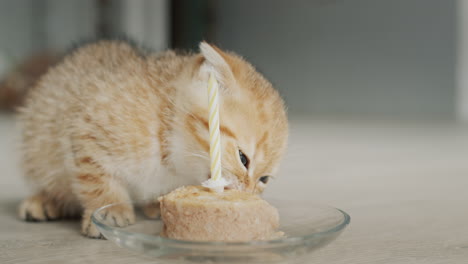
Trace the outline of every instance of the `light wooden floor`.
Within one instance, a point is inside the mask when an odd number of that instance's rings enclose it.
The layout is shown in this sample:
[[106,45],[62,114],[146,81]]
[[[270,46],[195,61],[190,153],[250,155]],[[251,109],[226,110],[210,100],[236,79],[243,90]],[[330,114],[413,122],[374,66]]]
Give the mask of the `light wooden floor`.
[[[392,122],[303,119],[292,121],[291,146],[282,168],[281,176],[272,183],[265,196],[292,199],[307,199],[332,205],[347,211],[352,217],[351,225],[338,240],[311,255],[307,263],[340,263],[344,264],[365,263],[423,263],[427,264],[444,263],[468,263],[468,127],[444,122]],[[86,239],[78,234],[78,222],[25,223],[17,220],[15,214],[17,204],[26,193],[26,189],[20,178],[16,165],[17,155],[14,144],[13,118],[0,115],[0,263],[155,263],[154,259],[119,248],[108,241]]]

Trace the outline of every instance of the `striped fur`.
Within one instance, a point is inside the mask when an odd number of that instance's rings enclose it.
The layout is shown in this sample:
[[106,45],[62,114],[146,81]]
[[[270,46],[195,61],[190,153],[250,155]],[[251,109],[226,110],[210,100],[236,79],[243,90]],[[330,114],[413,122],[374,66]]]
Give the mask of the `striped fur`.
[[[209,177],[208,115],[206,89],[209,72],[214,70],[220,83],[220,122],[223,175],[232,183],[230,187],[252,191],[261,192],[265,186],[258,182],[259,177],[276,173],[280,159],[286,147],[288,129],[287,120],[282,99],[267,81],[249,64],[235,54],[224,52],[213,46],[203,43],[199,54],[179,55],[171,51],[155,54],[145,54],[124,42],[101,41],[78,49],[44,75],[28,96],[25,106],[20,111],[19,119],[22,126],[22,165],[25,177],[33,188],[33,195],[20,205],[19,214],[22,219],[41,220],[54,219],[77,214],[82,215],[82,233],[91,237],[100,237],[99,233],[90,221],[90,215],[95,209],[106,204],[136,200],[156,201],[157,197],[181,185],[198,184]],[[108,213],[107,218],[122,226],[132,223],[135,219],[131,206],[121,206]],[[240,148],[250,159],[250,169],[245,169],[239,159],[238,152]],[[153,217],[157,216],[157,206],[150,202],[144,210]]]

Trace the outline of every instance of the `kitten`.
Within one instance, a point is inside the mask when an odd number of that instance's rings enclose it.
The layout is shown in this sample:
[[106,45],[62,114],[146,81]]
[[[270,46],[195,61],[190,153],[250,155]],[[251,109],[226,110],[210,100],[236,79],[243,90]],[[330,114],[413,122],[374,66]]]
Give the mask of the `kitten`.
[[[100,237],[100,233],[90,221],[90,216],[95,209],[107,204],[142,200],[151,201],[143,208],[150,217],[156,217],[158,212],[157,197],[183,185],[198,185],[209,177],[209,160],[207,83],[210,71],[214,73],[220,84],[220,116],[223,176],[232,183],[227,187],[262,193],[269,178],[277,172],[280,159],[286,147],[288,127],[283,101],[270,83],[249,64],[237,55],[223,51],[204,42],[200,44],[201,54],[179,55],[171,51],[158,54],[145,54],[124,42],[102,41],[79,48],[44,75],[28,96],[19,116],[22,127],[22,161],[25,177],[34,187],[34,195],[24,200],[19,208],[19,217],[26,220],[44,221],[78,214],[82,215],[82,234],[91,237]],[[106,217],[120,227],[135,222],[133,207],[124,204],[109,211]]]

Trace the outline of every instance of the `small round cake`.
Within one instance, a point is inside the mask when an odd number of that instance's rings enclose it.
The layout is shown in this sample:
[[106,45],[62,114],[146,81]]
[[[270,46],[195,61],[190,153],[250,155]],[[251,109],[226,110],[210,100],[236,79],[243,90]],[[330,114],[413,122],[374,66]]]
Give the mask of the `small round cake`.
[[201,186],[185,186],[177,189],[159,199],[161,208],[161,217],[164,223],[163,230],[161,236],[179,240],[200,241],[215,241],[238,242],[256,240],[266,240],[281,236],[283,233],[275,231],[279,225],[279,215],[276,209],[257,195],[236,190],[228,190],[218,193]]

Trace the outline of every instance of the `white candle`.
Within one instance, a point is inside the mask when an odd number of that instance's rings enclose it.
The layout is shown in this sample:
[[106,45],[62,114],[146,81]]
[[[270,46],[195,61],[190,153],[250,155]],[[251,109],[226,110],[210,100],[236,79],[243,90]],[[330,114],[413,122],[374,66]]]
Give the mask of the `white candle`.
[[208,84],[208,92],[209,114],[208,118],[209,124],[210,153],[210,162],[211,178],[207,181],[203,182],[202,185],[218,192],[222,192],[224,188],[227,184],[227,181],[222,177],[221,154],[221,146],[219,114],[219,95],[218,97],[219,90],[218,83],[215,78],[213,73],[210,73]]

